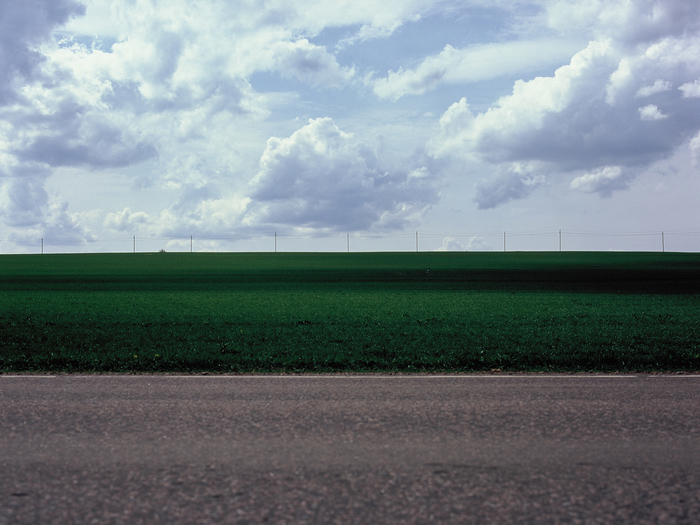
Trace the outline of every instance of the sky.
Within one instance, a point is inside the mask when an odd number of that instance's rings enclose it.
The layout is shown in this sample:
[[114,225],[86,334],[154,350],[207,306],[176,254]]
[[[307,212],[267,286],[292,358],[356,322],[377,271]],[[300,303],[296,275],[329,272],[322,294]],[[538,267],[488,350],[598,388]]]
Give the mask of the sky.
[[0,253],[170,251],[591,250],[700,251],[700,3],[683,0],[333,0],[0,0]]

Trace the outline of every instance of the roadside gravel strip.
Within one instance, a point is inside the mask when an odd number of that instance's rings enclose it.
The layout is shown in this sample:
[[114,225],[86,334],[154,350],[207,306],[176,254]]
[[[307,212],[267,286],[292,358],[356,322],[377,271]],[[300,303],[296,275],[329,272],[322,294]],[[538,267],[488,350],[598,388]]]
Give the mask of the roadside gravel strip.
[[0,523],[546,523],[700,523],[700,375],[520,375],[417,376],[412,375],[286,376],[64,375],[54,376],[0,375]]

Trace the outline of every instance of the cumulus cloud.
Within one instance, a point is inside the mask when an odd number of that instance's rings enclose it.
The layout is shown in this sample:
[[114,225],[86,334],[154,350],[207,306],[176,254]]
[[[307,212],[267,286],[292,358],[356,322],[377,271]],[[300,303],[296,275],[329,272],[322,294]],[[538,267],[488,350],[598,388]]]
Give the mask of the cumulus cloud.
[[462,243],[453,237],[444,237],[442,244],[436,251],[464,251],[465,249]]
[[209,178],[207,175],[207,168],[205,160],[199,154],[190,154],[186,155],[176,155],[168,164],[166,173],[163,177],[166,187],[175,188],[188,187],[196,189],[202,189],[208,184]]
[[37,227],[41,222],[43,213],[49,201],[49,197],[44,187],[45,182],[50,174],[50,170],[40,164],[26,164],[22,165],[7,166],[2,172],[4,183],[2,189],[2,206],[0,210],[6,223],[11,227]]
[[546,183],[547,179],[546,175],[538,172],[537,167],[532,163],[513,163],[501,166],[497,175],[489,179],[481,181],[477,184],[475,200],[478,205],[479,209],[489,209],[509,201],[523,198],[530,194],[538,187]]
[[28,237],[50,237],[54,239],[87,241],[94,239],[93,235],[81,225],[78,216],[68,212],[68,204],[57,195],[50,195],[45,188],[46,180],[52,172],[43,165],[36,163],[26,163],[0,167],[0,206],[0,215],[11,240],[24,240]]
[[26,146],[17,151],[18,159],[43,162],[51,166],[67,166],[112,167],[127,166],[157,156],[156,147],[148,141],[139,140],[113,125],[100,119],[81,119],[74,113],[68,121],[59,121],[47,131],[37,129]]
[[110,213],[105,217],[103,225],[107,228],[117,231],[133,231],[135,226],[142,225],[148,222],[149,220],[148,214],[144,212],[132,212],[130,208],[126,207],[122,211],[114,213]]
[[628,182],[623,175],[623,169],[619,166],[607,166],[605,167],[579,176],[572,180],[570,184],[571,189],[591,193],[596,192],[608,197],[610,196],[613,190],[625,188]]
[[152,220],[151,232],[160,235],[178,237],[186,237],[190,235],[202,235],[217,238],[232,233],[241,238],[254,233],[254,229],[244,224],[243,220],[247,205],[251,202],[250,198],[238,193],[226,196],[208,197],[200,199],[191,206],[174,206],[163,211]]
[[334,56],[327,52],[325,48],[311,44],[307,39],[302,39],[295,42],[279,42],[272,49],[273,69],[279,71],[282,76],[288,78],[295,78],[314,86],[342,87],[354,76],[354,69],[340,66]]
[[[390,36],[399,28],[403,25],[404,21],[400,19],[393,21],[387,25],[381,25],[377,26],[370,24],[363,24],[357,32],[350,36],[342,39],[336,44],[336,49],[344,49],[359,42],[365,42],[369,40],[381,38],[386,38]],[[420,19],[420,15],[414,15],[411,19],[411,21],[416,21]]]
[[678,89],[682,91],[684,98],[700,98],[700,78],[691,83],[689,82],[682,85]]
[[[259,171],[249,182],[246,189],[226,195],[209,195],[206,191],[196,198],[174,205],[156,217],[139,216],[128,209],[107,215],[104,225],[115,230],[129,230],[143,225],[153,234],[171,236],[203,235],[216,237],[227,231],[241,238],[272,231],[283,232],[383,231],[399,229],[417,223],[423,215],[439,198],[437,178],[426,165],[386,166],[370,147],[337,127],[330,118],[314,119],[286,138],[270,137],[259,161]],[[199,160],[188,157],[184,164],[197,168]],[[182,166],[180,159],[173,165]]]
[[[560,155],[561,147],[578,147],[577,137],[555,136],[552,132],[551,126],[561,126],[566,133],[567,127],[575,129],[576,124],[590,125],[589,121],[597,108],[584,108],[594,110],[585,112],[576,104],[570,116],[565,110],[580,98],[590,107],[591,97],[599,94],[606,75],[598,70],[612,65],[610,44],[594,42],[573,57],[570,64],[557,69],[553,77],[539,77],[527,82],[520,80],[515,82],[512,94],[501,98],[496,105],[484,113],[473,115],[465,98],[452,105],[440,119],[442,134],[432,142],[433,151],[438,155],[452,153],[478,155],[492,161],[515,161],[529,157],[550,160],[545,158]],[[590,82],[589,76],[593,76],[599,83]]]
[[522,73],[544,65],[557,64],[568,59],[572,53],[578,50],[570,41],[545,39],[544,40],[518,41],[479,45],[458,49],[448,44],[440,53],[426,58],[416,68],[389,72],[386,78],[374,79],[369,77],[368,81],[372,84],[375,94],[382,99],[396,100],[407,95],[420,95],[436,87],[442,83],[465,83],[494,78],[504,74]]
[[667,37],[676,38],[695,32],[700,29],[700,5],[695,2],[688,2],[684,0],[595,0],[584,2],[565,0],[556,0],[546,6],[546,14],[550,26],[562,32],[583,31],[598,39],[612,37],[624,47],[629,49],[638,45],[660,40]]
[[18,91],[22,82],[33,79],[38,73],[38,66],[45,60],[38,48],[49,36],[55,27],[65,24],[70,18],[84,14],[86,8],[75,0],[28,0],[21,2],[0,2],[0,71],[0,106],[16,101],[19,95]]
[[[122,202],[99,205],[112,212],[101,223],[107,232],[131,230],[174,235],[292,228],[337,231],[399,228],[416,222],[438,198],[438,168],[449,161],[475,164],[485,175],[476,185],[477,204],[484,209],[525,197],[560,180],[574,190],[608,195],[631,185],[640,169],[672,153],[681,143],[689,146],[694,159],[699,156],[697,114],[700,91],[700,7],[686,0],[636,0],[516,2],[490,1],[486,4],[494,24],[465,39],[431,33],[428,41],[397,51],[394,42],[367,62],[368,48],[356,44],[422,29],[408,25],[426,16],[428,32],[439,15],[455,30],[451,15],[471,16],[471,5],[483,10],[484,3],[407,0],[323,2],[315,0],[248,2],[173,0],[87,0],[88,12],[75,0],[32,0],[0,3],[0,192],[3,227],[89,236],[67,202],[47,189],[106,178],[123,183]],[[415,116],[435,111],[435,99],[421,106],[429,97],[381,107],[361,92],[368,87],[383,101],[424,94],[448,83],[452,88],[438,92],[440,98],[464,83],[466,96],[445,110],[426,157],[398,151],[396,136],[425,136],[431,116],[420,117],[421,132],[400,112],[414,103]],[[481,111],[489,96],[474,82],[520,73],[523,78],[542,67],[558,67],[554,75],[515,82],[511,93]],[[330,119],[315,119],[292,134],[291,119],[328,114],[345,119],[342,128],[372,132],[343,133]],[[155,196],[149,208],[130,203],[134,186]],[[366,76],[367,87],[355,79],[380,63],[391,72]],[[510,25],[512,10],[530,12],[522,25]],[[389,153],[377,142],[379,126],[395,150]],[[74,185],[65,194],[80,195]]]
[[636,93],[636,97],[648,97],[653,95],[657,93],[668,91],[672,88],[672,84],[670,82],[658,79],[660,80],[656,80],[654,84],[650,86],[644,86],[638,89]]
[[[188,0],[134,0],[88,1],[88,9],[74,0],[33,0],[0,3],[0,106],[6,105],[0,117],[0,144],[17,168],[12,182],[3,184],[4,197],[13,213],[5,220],[34,225],[40,213],[50,214],[45,186],[47,179],[65,168],[84,170],[88,177],[107,168],[133,174],[139,188],[158,187],[182,192],[175,204],[161,213],[132,212],[128,207],[108,215],[102,227],[115,232],[137,227],[166,232],[185,228],[208,233],[219,227],[234,228],[282,219],[293,200],[297,205],[291,221],[321,227],[387,227],[411,221],[437,197],[432,174],[421,164],[406,167],[384,166],[367,147],[343,135],[344,145],[308,161],[326,162],[340,187],[347,184],[353,201],[344,204],[329,180],[325,194],[294,195],[288,199],[270,200],[264,189],[267,178],[281,175],[288,159],[271,153],[261,161],[261,174],[249,190],[256,198],[211,184],[213,178],[225,179],[235,170],[239,185],[249,175],[237,165],[239,144],[248,140],[248,129],[268,117],[273,95],[256,93],[249,79],[258,72],[271,73],[318,88],[342,88],[351,83],[355,74],[354,64],[343,64],[324,46],[311,41],[328,27],[360,27],[356,34],[342,45],[388,36],[408,21],[415,20],[440,0],[390,0],[379,5],[350,2],[334,5],[310,1],[235,3],[218,0],[194,3]],[[346,177],[340,175],[341,164],[348,161],[357,168]],[[125,170],[149,160],[150,169]],[[322,173],[311,174],[311,165],[307,176],[324,183]],[[409,195],[415,188],[424,193],[418,199]],[[42,177],[26,175],[32,170],[41,170]],[[92,31],[98,31],[105,39],[101,44]],[[342,218],[337,204],[351,215]],[[62,201],[59,207],[67,214],[69,205]],[[330,225],[323,225],[323,217],[332,217]],[[67,31],[55,31],[68,22]]]
[[80,225],[77,215],[68,213],[68,204],[57,195],[49,194],[45,188],[46,181],[51,174],[51,170],[40,156],[27,154],[28,146],[41,132],[59,121],[62,109],[64,114],[75,114],[75,103],[67,96],[59,109],[53,103],[52,89],[62,80],[54,77],[54,71],[41,46],[51,38],[52,31],[74,17],[84,14],[85,6],[72,0],[31,0],[26,2],[0,2],[0,108],[0,155],[0,171],[3,180],[0,190],[2,205],[0,215],[12,238],[24,235],[44,236],[48,234],[66,239],[90,240],[91,234]]
[[466,243],[454,237],[444,237],[442,244],[436,251],[491,251],[493,248],[491,244],[485,241],[483,236],[479,235],[469,236]]
[[250,225],[264,224],[345,231],[400,228],[416,221],[438,198],[435,179],[424,166],[411,169],[393,169],[383,166],[371,148],[341,130],[328,118],[310,119],[308,124],[285,139],[271,138],[260,160],[260,171],[250,183],[250,203],[246,211],[245,222]]
[[638,109],[640,116],[641,120],[653,121],[654,120],[660,120],[664,119],[668,117],[668,115],[662,113],[656,105],[652,104],[643,107]]
[[[510,163],[535,163],[549,181],[574,177],[569,188],[609,196],[611,191],[626,189],[642,168],[669,156],[698,132],[699,126],[695,117],[697,109],[688,99],[695,93],[695,80],[700,72],[700,8],[696,3],[641,0],[637,2],[606,2],[577,5],[559,1],[548,8],[552,26],[565,27],[565,19],[576,11],[577,20],[591,20],[591,30],[599,36],[551,76],[515,81],[511,95],[503,97],[485,112],[473,114],[465,98],[451,105],[440,119],[441,132],[430,142],[430,150],[435,157],[482,163],[493,175],[477,184],[476,200],[480,208],[488,208],[529,195],[537,185],[507,170]],[[654,97],[654,103],[639,107],[639,98]],[[673,85],[681,85],[680,91],[671,89]],[[639,119],[650,122],[640,126]]]

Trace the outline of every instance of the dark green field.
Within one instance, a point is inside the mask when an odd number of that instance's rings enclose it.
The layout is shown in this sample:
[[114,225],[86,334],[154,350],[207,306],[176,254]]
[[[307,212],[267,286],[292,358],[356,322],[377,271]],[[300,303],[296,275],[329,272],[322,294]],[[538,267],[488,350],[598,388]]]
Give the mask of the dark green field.
[[0,256],[0,371],[107,372],[303,372],[584,371],[647,371],[700,370],[700,255],[671,253],[594,253],[590,252],[484,253],[422,253],[253,254],[185,253]]

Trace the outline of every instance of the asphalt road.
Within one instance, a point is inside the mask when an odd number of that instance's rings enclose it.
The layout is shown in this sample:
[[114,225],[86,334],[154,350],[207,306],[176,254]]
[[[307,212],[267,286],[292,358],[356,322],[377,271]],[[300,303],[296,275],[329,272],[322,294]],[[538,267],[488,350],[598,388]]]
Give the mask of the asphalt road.
[[700,523],[700,376],[321,376],[4,376],[0,376],[0,524],[13,523],[362,523]]

